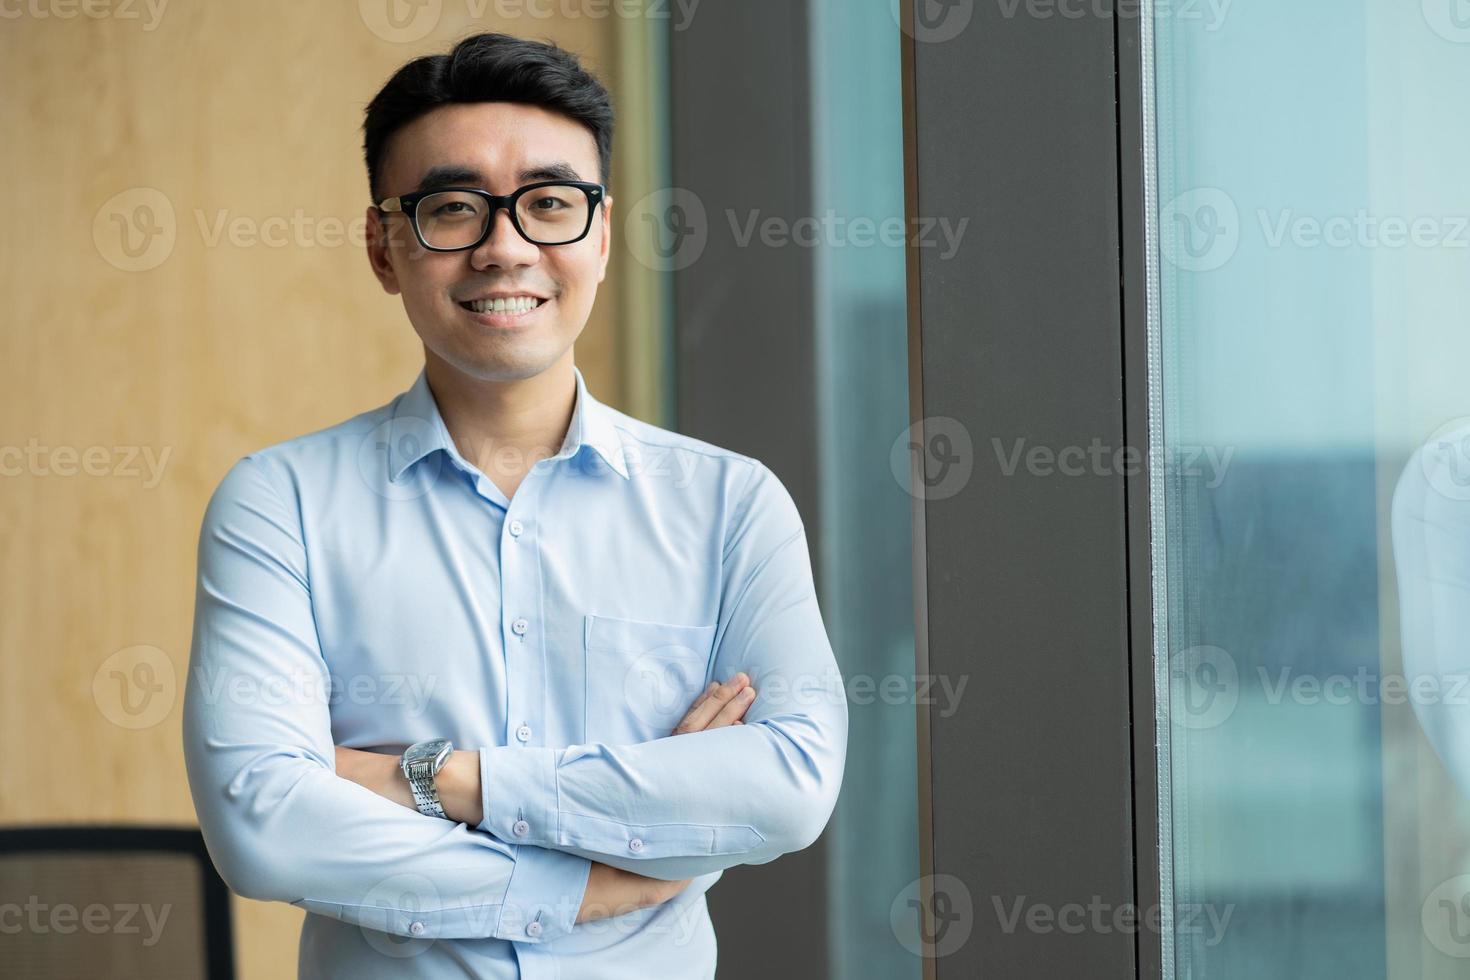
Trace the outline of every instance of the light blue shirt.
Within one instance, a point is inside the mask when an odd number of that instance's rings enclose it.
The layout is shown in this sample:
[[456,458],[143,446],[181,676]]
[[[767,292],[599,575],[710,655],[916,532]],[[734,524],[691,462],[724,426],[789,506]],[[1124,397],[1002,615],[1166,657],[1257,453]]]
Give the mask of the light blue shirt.
[[1403,672],[1402,678],[1380,678],[1379,696],[1388,703],[1408,701],[1452,780],[1463,795],[1470,799],[1470,711],[1466,707],[1470,692],[1470,534],[1470,424],[1463,423],[1438,435],[1414,452],[1398,481],[1392,498],[1391,527],[1400,608]]
[[[760,461],[641,422],[594,400],[576,369],[576,407],[560,452],[533,465],[511,499],[460,454],[447,432],[424,373],[393,402],[329,428],[244,456],[221,479],[201,523],[194,633],[182,722],[188,777],[208,852],[231,889],[248,898],[289,902],[306,910],[299,959],[302,978],[449,977],[628,980],[714,977],[716,945],[704,895],[727,866],[764,863],[814,842],[835,807],[848,737],[845,693],[818,607],[803,524],[788,491]],[[485,820],[475,827],[421,814],[335,775],[334,745],[393,752],[437,735],[480,752]],[[575,926],[592,860],[662,879],[694,879],[676,899],[654,908]],[[723,680],[746,671],[758,693],[742,725],[672,737],[671,730],[710,680]]]

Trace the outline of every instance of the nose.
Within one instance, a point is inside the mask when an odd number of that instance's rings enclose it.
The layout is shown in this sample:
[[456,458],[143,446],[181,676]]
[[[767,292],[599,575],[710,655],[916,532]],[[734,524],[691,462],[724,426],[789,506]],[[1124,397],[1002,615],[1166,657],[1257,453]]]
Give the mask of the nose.
[[516,230],[508,207],[500,207],[492,214],[489,234],[479,246],[472,250],[471,262],[476,269],[483,269],[493,267],[507,268],[534,265],[540,259],[540,248],[527,240]]

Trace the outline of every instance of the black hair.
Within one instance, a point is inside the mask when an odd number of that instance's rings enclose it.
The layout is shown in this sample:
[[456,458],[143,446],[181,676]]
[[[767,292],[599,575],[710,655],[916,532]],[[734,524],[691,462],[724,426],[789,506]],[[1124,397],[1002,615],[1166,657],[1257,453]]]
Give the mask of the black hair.
[[577,56],[549,41],[543,42],[496,33],[483,33],[464,38],[448,53],[417,58],[400,68],[369,103],[364,123],[364,152],[373,201],[381,200],[380,175],[389,140],[396,131],[439,106],[456,103],[515,102],[532,104],[563,113],[591,131],[597,146],[602,184],[610,178],[614,116],[609,94],[599,80],[582,66]]

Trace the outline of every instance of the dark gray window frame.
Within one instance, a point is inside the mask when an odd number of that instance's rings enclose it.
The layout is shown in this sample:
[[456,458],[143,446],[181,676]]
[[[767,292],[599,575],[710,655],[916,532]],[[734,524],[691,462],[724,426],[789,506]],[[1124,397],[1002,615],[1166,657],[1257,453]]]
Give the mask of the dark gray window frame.
[[[904,70],[906,208],[909,218],[971,219],[958,255],[942,260],[935,249],[911,248],[909,263],[911,421],[954,418],[972,435],[972,476],[962,493],[943,499],[914,498],[916,673],[970,678],[960,710],[947,718],[918,706],[921,868],[964,881],[971,903],[968,940],[955,951],[924,962],[925,977],[1062,976],[1159,978],[1163,955],[1156,931],[1007,928],[995,906],[1103,903],[1146,910],[1160,904],[1148,472],[1076,476],[1001,472],[993,444],[1134,447],[1146,461],[1148,421],[1141,34],[1138,5],[1127,0],[1110,15],[1027,17],[1027,5],[955,0],[972,11],[969,27],[942,43],[913,40],[914,0],[900,0]],[[765,459],[787,484],[815,535],[818,500],[810,257],[755,249],[723,252],[719,235],[700,261],[674,274],[678,429]],[[714,206],[800,215],[811,211],[808,99],[810,29],[804,4],[753,0],[708,7],[671,42],[672,181]],[[749,937],[721,943],[721,975],[826,976],[825,848],[817,846],[764,867],[732,869],[709,898],[723,937]],[[771,313],[748,317],[739,300],[749,283],[759,283]],[[772,71],[748,71],[752,52]]]
[[[1082,17],[1028,16],[1028,5],[958,2],[972,17],[966,29],[942,41],[914,40],[915,0],[903,0],[907,208],[910,218],[970,216],[972,230],[959,255],[945,263],[931,250],[910,248],[911,421],[956,419],[972,437],[973,473],[962,493],[914,503],[917,672],[970,676],[968,700],[950,719],[919,706],[921,862],[927,875],[952,875],[964,883],[971,910],[969,941],[925,963],[925,977],[1022,976],[1161,977],[1161,935],[1149,929],[1008,926],[1000,908],[1102,904],[1146,911],[1160,906],[1150,539],[1142,31],[1139,3],[1074,5]],[[1141,466],[1073,477],[1024,465],[1005,475],[993,439],[1010,450],[1020,438],[1055,451],[1070,446],[1134,447]]]
[[[708,237],[698,260],[673,273],[677,430],[761,459],[784,482],[803,516],[811,555],[821,554],[815,365],[814,259],[811,249],[741,248],[724,229],[727,211],[784,215],[812,214],[807,5],[781,0],[743,0],[739,3],[704,4],[690,23],[670,35],[671,174],[674,187],[691,192],[705,207]],[[825,838],[813,846],[766,865],[730,868],[707,896],[719,943],[719,976],[823,978],[829,976]],[[756,293],[764,309],[751,313]]]

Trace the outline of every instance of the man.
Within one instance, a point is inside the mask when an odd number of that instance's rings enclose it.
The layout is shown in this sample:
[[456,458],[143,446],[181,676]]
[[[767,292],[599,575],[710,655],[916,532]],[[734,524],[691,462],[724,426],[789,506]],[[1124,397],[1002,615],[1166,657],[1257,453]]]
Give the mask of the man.
[[424,348],[425,366],[410,389],[383,407],[239,459],[214,492],[202,524],[192,661],[185,695],[184,740],[191,789],[210,854],[229,886],[246,897],[289,902],[307,910],[299,957],[301,977],[712,978],[717,947],[703,894],[729,865],[766,862],[812,843],[834,809],[844,764],[848,712],[815,595],[803,525],[788,492],[761,462],[633,419],[594,400],[572,358],[610,257],[612,200],[606,192],[614,120],[606,91],[571,55],[553,46],[486,33],[401,68],[367,108],[365,149],[374,206],[368,210],[370,265],[385,291],[399,295]]

